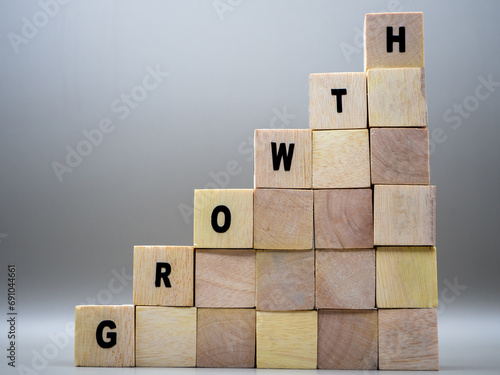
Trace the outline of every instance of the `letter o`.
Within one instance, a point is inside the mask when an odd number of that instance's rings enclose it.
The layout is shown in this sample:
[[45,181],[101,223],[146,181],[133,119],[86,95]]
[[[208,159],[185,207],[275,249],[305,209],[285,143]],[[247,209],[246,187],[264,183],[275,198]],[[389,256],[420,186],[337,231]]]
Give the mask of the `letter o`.
[[[228,207],[223,205],[218,205],[220,206],[215,207],[212,213],[211,220],[212,227],[216,233],[225,233],[229,228],[231,224],[231,213]],[[224,224],[221,226],[219,226],[218,221],[218,217],[219,213],[223,213],[224,215]]]

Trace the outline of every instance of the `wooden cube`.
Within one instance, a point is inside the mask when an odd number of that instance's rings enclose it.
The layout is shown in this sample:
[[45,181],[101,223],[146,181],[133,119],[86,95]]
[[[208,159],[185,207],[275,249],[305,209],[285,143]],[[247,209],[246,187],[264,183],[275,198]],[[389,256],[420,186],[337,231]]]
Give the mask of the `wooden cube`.
[[362,73],[329,73],[311,74],[309,77],[309,123],[311,129],[347,129],[352,128],[356,129],[367,128],[367,108],[366,85],[366,76],[364,72]]
[[316,250],[316,308],[345,309],[371,309],[375,308],[375,249],[356,249],[354,250]]
[[254,309],[198,309],[197,352],[197,367],[228,368],[251,368],[255,367],[256,325],[256,313]]
[[255,281],[256,259],[255,250],[202,250],[196,249],[195,294],[195,303],[197,307],[210,307],[251,308],[255,307]]
[[368,130],[330,130],[326,131],[317,131],[313,132],[313,189],[319,189],[348,188],[359,188],[370,187],[370,170]]
[[369,127],[427,127],[428,123],[426,94],[424,69],[416,68],[402,68],[400,69],[372,69],[367,72],[368,92],[368,105]]
[[365,248],[373,248],[373,224],[372,201],[372,189],[329,189],[327,190],[314,190],[314,229],[315,233],[314,240],[316,249],[342,249]]
[[283,311],[294,310],[310,310],[314,308],[314,250],[308,251],[257,251],[256,264],[256,302],[257,310],[264,311],[279,310]]
[[309,190],[275,189],[256,189],[254,193],[254,248],[259,249],[308,250],[313,248],[313,192]]
[[198,248],[253,248],[253,190],[249,189],[208,189],[206,190],[195,190],[194,201],[194,246]]
[[141,367],[196,367],[196,348],[197,314],[196,308],[192,307],[147,307],[137,306],[136,311],[136,366]]
[[382,13],[366,14],[365,19],[365,70],[376,68],[381,68],[424,67],[424,46],[423,13],[408,13]]
[[386,246],[435,246],[435,217],[436,195],[436,186],[386,185],[376,185],[374,188],[374,239],[375,245]]
[[114,306],[102,306],[91,305],[87,306],[76,306],[75,311],[75,366],[96,367],[131,367],[135,366],[135,351],[134,306],[130,305]]
[[316,369],[317,365],[317,324],[318,322],[317,311],[274,312],[265,312],[257,311],[257,368],[312,369]]
[[349,370],[376,370],[378,367],[378,319],[377,310],[318,310],[318,369]]
[[254,158],[255,162],[254,181],[255,188],[297,188],[310,189],[312,181],[311,138],[311,131],[306,129],[257,129],[255,131],[254,148],[255,146]]
[[194,250],[192,247],[170,246],[134,246],[133,296],[134,305],[189,306],[193,306],[194,266]]
[[381,309],[378,314],[379,320],[379,370],[439,370],[437,314],[435,309]]
[[382,308],[426,308],[437,307],[438,302],[436,248],[432,247],[378,247],[376,251],[376,291],[377,307]]
[[381,184],[406,185],[416,184],[429,185],[430,181],[429,160],[429,136],[428,129],[404,128],[371,128],[370,133],[371,165],[371,172],[372,184],[376,185]]

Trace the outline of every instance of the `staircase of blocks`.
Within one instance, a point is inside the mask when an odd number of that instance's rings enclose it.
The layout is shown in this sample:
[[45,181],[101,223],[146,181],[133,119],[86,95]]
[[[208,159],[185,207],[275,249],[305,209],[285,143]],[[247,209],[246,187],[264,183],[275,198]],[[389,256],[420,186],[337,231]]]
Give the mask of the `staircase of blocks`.
[[194,190],[194,246],[138,246],[134,248],[133,305],[107,306],[77,306],[75,316],[75,366],[202,367],[324,369],[437,370],[439,366],[437,328],[437,273],[435,239],[435,186],[430,186],[427,111],[424,70],[423,13],[378,13],[365,16],[365,72],[310,74],[310,129],[266,129],[254,131],[254,189]]

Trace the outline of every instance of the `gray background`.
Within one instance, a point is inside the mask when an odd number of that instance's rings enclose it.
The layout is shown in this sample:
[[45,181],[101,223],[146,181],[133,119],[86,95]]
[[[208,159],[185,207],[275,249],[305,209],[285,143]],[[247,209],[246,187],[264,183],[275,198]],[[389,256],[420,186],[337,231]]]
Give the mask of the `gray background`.
[[[6,314],[6,264],[16,263],[18,271],[18,362],[37,373],[89,373],[94,370],[73,368],[73,341],[65,343],[64,327],[73,321],[74,305],[91,302],[116,304],[132,302],[132,281],[113,282],[115,272],[131,275],[134,244],[192,245],[192,217],[183,217],[180,209],[190,211],[194,189],[209,186],[231,160],[238,163],[238,172],[227,181],[219,181],[220,187],[245,188],[253,187],[252,130],[274,125],[289,128],[308,128],[308,77],[309,73],[363,71],[362,31],[365,13],[389,10],[424,11],[426,72],[430,129],[434,144],[431,159],[431,182],[438,186],[437,226],[440,303],[439,328],[442,371],[498,373],[500,366],[499,236],[500,200],[498,196],[500,148],[499,105],[500,87],[494,87],[488,98],[473,99],[482,78],[500,82],[499,3],[495,1],[256,1],[222,0],[228,10],[219,16],[212,0],[202,1],[75,1],[62,5],[44,20],[39,3],[0,0],[0,26],[0,214],[0,314]],[[104,118],[111,119],[113,130],[59,182],[51,164],[65,162],[68,147],[74,149],[86,138],[81,131],[95,129]],[[136,96],[147,91],[147,97],[123,119],[110,106],[132,90]],[[170,73],[154,90],[145,91],[139,87],[148,73],[148,67]],[[15,49],[9,38],[23,34],[24,19],[41,25]],[[455,106],[465,104],[471,109],[451,120],[446,117]],[[60,348],[47,359],[53,335],[60,337]],[[6,346],[7,325],[2,317],[0,334]],[[0,373],[7,372],[6,360],[2,354]],[[146,370],[106,370],[106,374]],[[37,352],[47,360],[36,363]],[[286,109],[288,117],[277,116]]]

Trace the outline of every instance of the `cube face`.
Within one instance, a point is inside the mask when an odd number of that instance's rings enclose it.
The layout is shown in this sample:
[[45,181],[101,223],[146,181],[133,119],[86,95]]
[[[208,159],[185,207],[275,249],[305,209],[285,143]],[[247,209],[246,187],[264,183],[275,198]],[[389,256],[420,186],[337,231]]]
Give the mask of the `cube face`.
[[438,303],[436,249],[433,247],[378,247],[376,251],[376,296],[378,308],[436,308]]
[[194,243],[197,248],[253,248],[253,190],[249,189],[215,189],[213,190],[195,190],[194,203]]
[[134,246],[134,279],[133,283],[134,305],[171,306],[193,306],[194,266],[194,249],[190,247],[168,246]]
[[379,370],[439,370],[437,314],[435,309],[381,309],[379,312]]
[[428,185],[430,182],[429,159],[429,136],[428,129],[400,128],[371,128],[370,133],[371,167],[372,184],[383,184],[404,185],[419,184]]
[[141,367],[196,367],[196,345],[197,313],[196,308],[176,307],[147,307],[137,306],[136,311],[136,366]]
[[135,347],[134,306],[130,305],[116,306],[76,306],[75,313],[75,366],[106,367],[131,367],[135,366]]
[[369,149],[368,130],[330,130],[313,132],[313,189],[320,189],[351,188],[359,188],[370,187],[370,172]]
[[310,189],[312,181],[311,136],[311,130],[283,129],[256,129],[254,144],[255,150],[254,154],[255,162],[254,180],[255,188],[285,188]]
[[366,77],[365,73],[322,73],[309,75],[309,96],[310,100],[309,105],[310,120],[309,121],[311,129],[354,129],[367,128],[367,109],[366,86]]
[[254,309],[198,309],[197,353],[197,367],[228,368],[253,368],[255,365],[255,351],[256,341],[255,337],[256,321],[256,313]]
[[257,311],[257,368],[279,368],[302,369],[316,369],[317,365],[317,331],[318,315],[316,311],[274,312],[263,312]]
[[197,307],[213,307],[221,308],[225,307],[234,308],[251,308],[255,307],[255,279],[256,259],[255,250],[196,250],[195,295],[195,302]]

